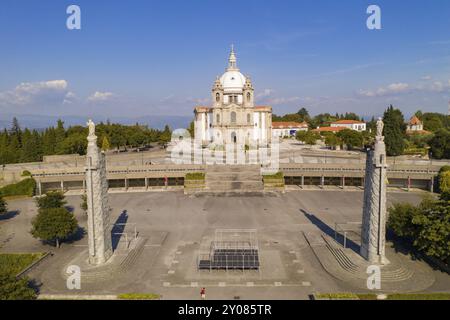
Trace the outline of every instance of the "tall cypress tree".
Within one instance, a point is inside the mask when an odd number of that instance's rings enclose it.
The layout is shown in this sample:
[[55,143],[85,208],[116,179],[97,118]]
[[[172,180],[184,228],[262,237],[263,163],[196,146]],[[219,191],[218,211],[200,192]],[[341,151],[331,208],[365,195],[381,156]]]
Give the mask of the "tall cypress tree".
[[388,156],[397,156],[403,154],[405,147],[405,137],[406,127],[403,114],[399,109],[395,109],[391,104],[390,107],[385,111],[383,119],[384,125],[384,132],[386,147],[386,151]]

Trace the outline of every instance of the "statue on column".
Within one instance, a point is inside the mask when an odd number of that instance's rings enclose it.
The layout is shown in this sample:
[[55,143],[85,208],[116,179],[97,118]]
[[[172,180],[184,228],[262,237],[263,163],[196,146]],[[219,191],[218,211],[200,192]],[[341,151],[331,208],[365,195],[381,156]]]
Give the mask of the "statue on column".
[[108,185],[106,175],[106,167],[105,154],[98,149],[97,142],[97,137],[95,134],[95,123],[90,119],[87,124],[89,129],[87,153],[86,174],[86,182],[88,214],[88,233],[89,255],[89,263],[95,265],[100,265],[108,261],[113,253],[111,235],[111,228],[109,218],[108,195]]
[[377,134],[374,149],[369,151],[367,155],[365,181],[363,215],[361,238],[361,244],[360,253],[369,263],[383,264],[389,263],[385,256],[386,210],[387,212],[386,203],[387,198],[386,191],[386,173],[387,169],[386,156],[386,150],[383,133],[384,124],[381,118],[377,122]]

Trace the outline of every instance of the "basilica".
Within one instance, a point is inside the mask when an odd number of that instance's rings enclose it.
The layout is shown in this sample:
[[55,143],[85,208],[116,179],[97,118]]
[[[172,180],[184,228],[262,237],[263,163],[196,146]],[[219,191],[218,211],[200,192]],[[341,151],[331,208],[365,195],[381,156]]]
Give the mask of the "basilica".
[[271,143],[272,131],[272,108],[268,106],[255,106],[254,101],[254,89],[250,78],[242,74],[237,65],[236,55],[232,46],[228,61],[228,66],[224,74],[216,79],[213,85],[212,92],[212,105],[207,107],[203,106],[196,107],[194,111],[195,115],[194,125],[195,139],[200,142],[203,146],[211,146],[209,145],[221,146],[229,144],[236,144],[258,146],[266,146]]

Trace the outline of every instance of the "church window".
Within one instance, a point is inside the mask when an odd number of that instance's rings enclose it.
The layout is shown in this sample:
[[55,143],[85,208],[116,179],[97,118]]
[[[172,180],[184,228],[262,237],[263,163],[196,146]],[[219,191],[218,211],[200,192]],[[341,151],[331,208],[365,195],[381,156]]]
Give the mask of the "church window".
[[219,102],[220,100],[220,93],[216,93],[216,102]]
[[232,111],[234,112],[231,112],[231,123],[236,123],[236,112]]
[[251,121],[251,115],[249,114],[247,114],[247,123],[250,123]]
[[247,94],[247,100],[249,103],[251,99],[251,95],[249,91]]
[[220,116],[218,113],[216,116],[216,123],[219,124],[220,122]]

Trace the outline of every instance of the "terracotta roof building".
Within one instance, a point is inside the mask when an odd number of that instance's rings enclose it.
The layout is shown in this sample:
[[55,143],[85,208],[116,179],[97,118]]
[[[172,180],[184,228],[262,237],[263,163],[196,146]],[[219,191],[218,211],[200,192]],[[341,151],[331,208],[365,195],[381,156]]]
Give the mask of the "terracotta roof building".
[[272,131],[274,136],[277,136],[282,138],[285,137],[291,137],[295,136],[298,131],[308,131],[309,125],[305,122],[300,123],[296,122],[273,122],[272,125]]
[[361,132],[362,131],[366,131],[366,123],[361,121],[351,120],[341,120],[331,123],[331,127],[335,127],[333,128],[340,127],[345,127],[345,128]]

